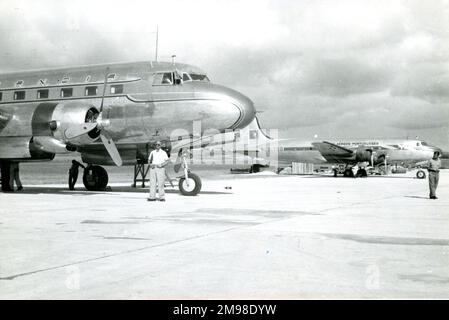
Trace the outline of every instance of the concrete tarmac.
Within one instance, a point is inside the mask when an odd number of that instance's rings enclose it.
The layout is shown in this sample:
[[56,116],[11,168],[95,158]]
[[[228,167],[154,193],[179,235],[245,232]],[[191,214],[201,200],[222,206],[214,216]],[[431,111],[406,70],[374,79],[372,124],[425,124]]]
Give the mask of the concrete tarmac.
[[334,299],[449,298],[449,170],[442,170],[437,193],[439,200],[428,200],[428,182],[405,175],[351,179],[322,176],[281,176],[268,174],[240,175],[225,179],[203,179],[203,191],[196,197],[182,197],[178,191],[167,188],[166,202],[147,202],[147,190],[135,189],[123,184],[113,184],[110,192],[86,192],[79,181],[77,190],[69,191],[66,185],[25,185],[25,191],[0,195],[0,299],[194,299]]

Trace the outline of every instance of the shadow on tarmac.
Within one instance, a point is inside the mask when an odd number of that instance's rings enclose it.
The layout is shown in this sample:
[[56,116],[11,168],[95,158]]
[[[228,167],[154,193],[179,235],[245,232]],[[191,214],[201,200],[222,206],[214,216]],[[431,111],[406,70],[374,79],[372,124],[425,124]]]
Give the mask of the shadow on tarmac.
[[430,200],[430,199],[429,197],[419,196],[403,196],[407,198],[412,198],[423,199]]
[[[70,190],[66,187],[55,187],[33,186],[24,186],[24,189],[20,191],[11,192],[7,192],[4,194],[49,194],[72,195],[92,195],[114,193],[118,192],[123,193],[148,193],[150,189],[146,188],[137,188],[122,186],[115,186],[109,187],[104,191],[89,191],[81,187],[74,190]],[[234,194],[231,192],[209,191],[202,191],[198,194],[213,194]],[[180,191],[177,189],[166,189],[164,193],[173,194],[180,194]]]

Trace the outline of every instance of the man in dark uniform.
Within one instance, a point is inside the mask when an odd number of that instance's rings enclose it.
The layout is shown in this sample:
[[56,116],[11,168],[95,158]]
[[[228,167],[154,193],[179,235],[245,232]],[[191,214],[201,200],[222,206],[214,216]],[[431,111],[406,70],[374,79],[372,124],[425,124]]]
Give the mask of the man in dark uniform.
[[11,169],[10,186],[13,191],[14,189],[14,183],[16,183],[18,192],[19,191],[23,189],[23,187],[20,179],[19,170],[19,163],[17,162],[13,162],[12,161],[10,171]]
[[70,169],[69,170],[69,179],[68,181],[70,190],[74,190],[74,187],[76,183],[78,177],[79,171],[79,167],[81,167],[85,170],[85,166],[77,161],[76,160],[72,160],[72,165]]
[[14,190],[11,187],[11,162],[9,161],[0,161],[1,177],[1,188],[3,192],[10,192]]
[[429,176],[430,199],[438,199],[436,196],[436,190],[438,185],[439,179],[439,173],[441,165],[441,160],[439,159],[440,155],[440,151],[435,151],[432,159],[429,160],[426,166],[428,170]]

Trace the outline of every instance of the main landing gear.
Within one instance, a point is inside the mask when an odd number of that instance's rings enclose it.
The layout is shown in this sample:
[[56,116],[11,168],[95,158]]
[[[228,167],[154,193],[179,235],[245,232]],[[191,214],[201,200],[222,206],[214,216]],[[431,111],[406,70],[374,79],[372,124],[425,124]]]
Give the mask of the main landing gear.
[[356,177],[366,177],[368,176],[367,172],[365,168],[359,168],[356,173]]
[[425,179],[426,177],[426,173],[422,170],[418,170],[416,173],[416,177],[419,179]]
[[[175,172],[178,172],[182,166],[183,175],[179,176],[178,185],[179,189],[182,195],[187,196],[196,196],[201,191],[202,185],[201,179],[197,174],[190,172],[185,155],[182,155],[178,158],[181,160],[179,164],[175,165]],[[83,176],[83,183],[86,189],[90,191],[105,191],[109,181],[107,172],[103,167],[96,165],[88,165],[84,171]],[[142,181],[142,187],[145,187],[145,181],[149,181],[145,178],[149,172],[148,167],[146,169],[144,163],[140,163],[137,173],[135,173],[133,186],[136,187],[136,181]],[[171,179],[167,176],[169,182],[173,186]],[[141,175],[141,179],[137,179],[139,175]]]
[[88,165],[84,171],[83,178],[83,183],[87,190],[92,191],[102,191],[106,189],[108,182],[108,176],[107,172],[103,167],[96,165]]

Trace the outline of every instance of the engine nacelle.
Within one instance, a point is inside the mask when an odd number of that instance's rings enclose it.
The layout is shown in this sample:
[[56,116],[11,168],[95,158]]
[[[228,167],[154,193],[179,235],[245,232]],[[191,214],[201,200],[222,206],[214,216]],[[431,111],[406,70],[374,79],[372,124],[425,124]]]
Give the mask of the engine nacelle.
[[75,145],[88,144],[98,139],[99,135],[99,131],[96,129],[91,130],[88,134],[84,134],[74,138],[68,137],[66,133],[75,126],[79,127],[86,123],[95,123],[99,114],[97,108],[91,105],[81,104],[74,102],[69,102],[67,103],[62,103],[57,105],[52,115],[49,125],[53,133],[54,138],[63,142]]
[[359,162],[371,162],[372,158],[372,150],[365,147],[359,147],[356,151],[356,161]]
[[38,161],[47,160],[51,160],[55,157],[54,153],[44,151],[41,147],[34,142],[33,137],[0,137],[0,159],[9,160],[31,161],[35,160]]

